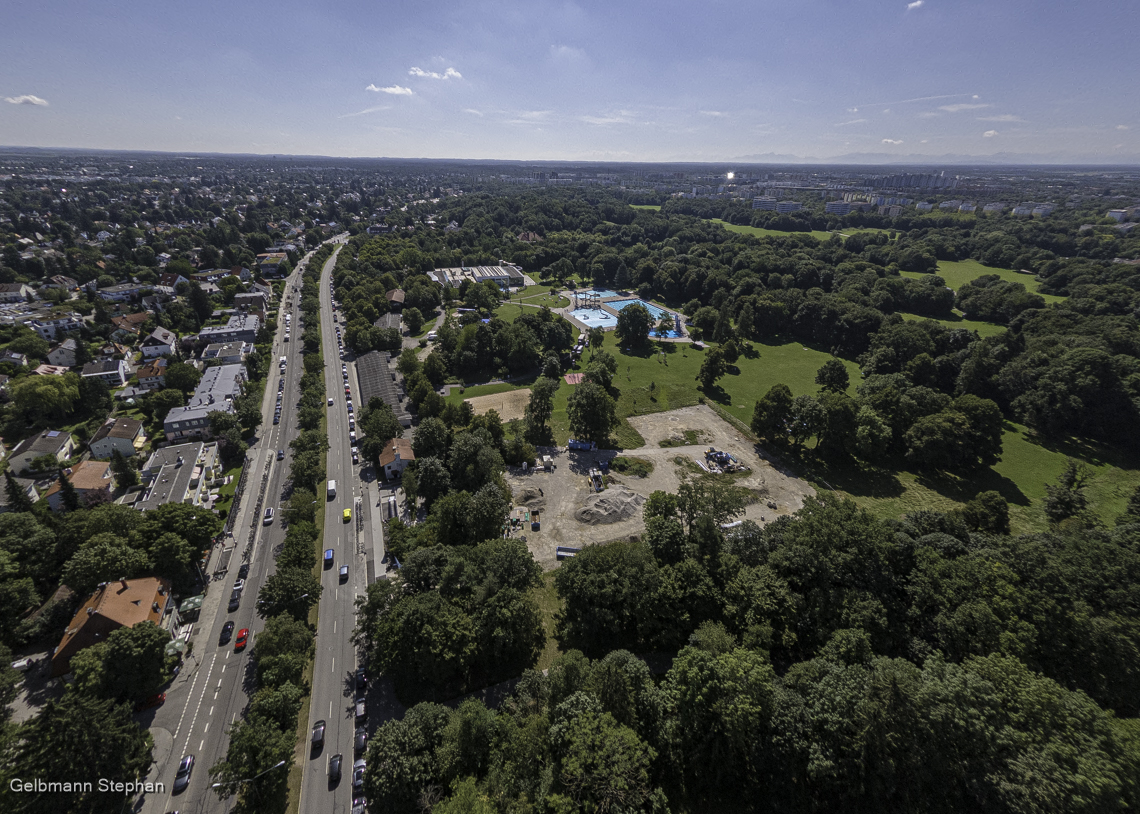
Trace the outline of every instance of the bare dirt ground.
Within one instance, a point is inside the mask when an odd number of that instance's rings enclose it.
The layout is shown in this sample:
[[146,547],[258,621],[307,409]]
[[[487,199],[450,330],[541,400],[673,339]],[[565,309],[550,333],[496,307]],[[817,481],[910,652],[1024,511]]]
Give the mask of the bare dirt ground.
[[522,419],[530,397],[530,389],[522,389],[513,391],[482,396],[478,396],[466,399],[476,415],[480,415],[492,409],[498,411],[501,420],[505,422],[515,419]]
[[[628,420],[646,440],[646,446],[625,451],[623,456],[642,458],[652,462],[654,469],[645,479],[614,474],[610,486],[593,498],[587,473],[600,462],[618,456],[616,451],[569,452],[564,448],[542,448],[538,454],[552,456],[554,471],[531,471],[524,475],[520,469],[510,468],[506,477],[513,491],[515,506],[537,511],[542,525],[538,532],[520,528],[518,534],[525,535],[532,555],[547,570],[556,565],[555,546],[581,547],[589,544],[627,538],[644,532],[640,503],[654,490],[676,492],[682,472],[694,473],[693,468],[709,446],[732,453],[752,470],[734,481],[737,485],[753,491],[760,499],[748,506],[743,517],[762,525],[802,508],[804,499],[816,493],[809,483],[783,473],[759,456],[755,446],[707,406],[701,405],[665,412],[634,417]],[[658,446],[661,440],[685,441],[685,430],[700,432],[698,443],[665,448]],[[676,459],[693,463],[678,466]]]

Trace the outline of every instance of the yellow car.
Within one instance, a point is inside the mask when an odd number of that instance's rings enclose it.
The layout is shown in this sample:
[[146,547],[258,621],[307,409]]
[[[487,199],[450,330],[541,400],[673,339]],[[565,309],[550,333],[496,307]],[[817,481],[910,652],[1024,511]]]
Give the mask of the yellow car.
[[350,522],[352,517],[352,513],[350,508],[346,508],[343,512],[343,518],[344,522]]

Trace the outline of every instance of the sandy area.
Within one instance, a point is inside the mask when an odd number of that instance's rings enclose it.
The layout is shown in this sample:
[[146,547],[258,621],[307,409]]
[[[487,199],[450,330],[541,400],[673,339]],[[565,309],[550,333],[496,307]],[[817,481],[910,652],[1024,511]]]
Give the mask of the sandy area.
[[[761,525],[802,508],[805,497],[815,494],[809,483],[784,473],[760,457],[755,446],[705,404],[628,419],[647,441],[645,446],[621,454],[646,459],[654,463],[654,470],[645,479],[614,474],[615,483],[593,498],[587,473],[601,461],[618,456],[616,451],[569,452],[563,448],[542,448],[539,454],[552,456],[554,470],[524,473],[512,467],[506,477],[515,494],[515,504],[539,512],[541,531],[521,530],[533,555],[545,568],[555,567],[555,546],[577,547],[639,535],[644,529],[639,500],[658,489],[675,493],[682,473],[693,468],[679,466],[675,459],[702,460],[709,445],[732,453],[752,470],[735,483],[756,493],[760,499],[749,506],[741,519],[750,519]],[[698,444],[661,448],[658,441],[672,438],[683,439],[685,430],[701,431]],[[595,521],[607,513],[617,521],[609,523]],[[593,519],[592,524],[578,518]]]
[[475,415],[480,415],[492,409],[498,411],[500,417],[503,422],[524,418],[525,409],[530,399],[530,389],[520,389],[503,393],[473,397],[464,400],[471,405]]

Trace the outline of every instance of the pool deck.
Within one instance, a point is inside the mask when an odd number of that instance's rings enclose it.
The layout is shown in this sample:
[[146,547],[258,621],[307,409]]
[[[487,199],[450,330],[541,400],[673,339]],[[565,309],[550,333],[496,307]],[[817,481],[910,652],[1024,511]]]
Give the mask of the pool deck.
[[[611,330],[616,327],[616,321],[619,311],[608,304],[612,302],[627,302],[636,300],[645,301],[632,292],[615,292],[605,291],[606,296],[599,300],[600,309],[614,318],[614,324],[604,324],[600,326],[591,326],[574,315],[576,309],[572,302],[570,306],[555,310],[582,331],[587,331],[594,327],[600,327],[604,330]],[[675,342],[692,342],[691,338],[683,331],[681,336],[671,337],[658,337],[651,331],[650,338],[658,341]],[[665,307],[650,303],[653,307],[676,317],[683,328],[685,321],[684,315]],[[586,289],[577,292],[581,294],[588,292],[593,293],[595,289]],[[573,299],[574,291],[566,291],[563,293]]]

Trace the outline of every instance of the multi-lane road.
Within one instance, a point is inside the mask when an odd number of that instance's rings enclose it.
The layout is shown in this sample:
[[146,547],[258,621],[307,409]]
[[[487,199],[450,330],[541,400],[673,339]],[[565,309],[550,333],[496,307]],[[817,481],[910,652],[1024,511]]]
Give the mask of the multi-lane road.
[[[355,671],[361,664],[350,637],[355,623],[354,598],[363,594],[368,580],[367,561],[372,542],[371,526],[362,522],[367,512],[359,466],[353,465],[346,382],[353,397],[359,391],[353,366],[338,349],[333,300],[330,287],[335,255],[324,267],[320,283],[321,328],[327,398],[333,402],[328,408],[328,435],[327,478],[336,482],[336,497],[325,497],[324,548],[334,551],[332,567],[322,569],[322,586],[309,725],[325,720],[324,746],[316,750],[307,748],[301,795],[301,814],[349,813],[354,799],[352,765],[359,756],[353,753],[355,729],[366,721],[356,715],[356,700],[366,696],[355,687]],[[339,782],[330,782],[328,773],[329,759],[336,754],[342,755],[342,775]],[[342,582],[338,571],[347,564],[348,578]],[[353,398],[354,411],[360,409],[359,401]],[[352,514],[348,521],[343,517],[346,509]]]
[[[140,716],[155,740],[155,762],[147,779],[166,785],[163,793],[146,795],[135,809],[143,814],[161,814],[176,808],[184,814],[219,811],[221,803],[210,786],[209,769],[223,758],[228,747],[227,729],[244,713],[256,683],[250,653],[264,622],[256,615],[257,595],[266,578],[275,571],[274,551],[284,540],[280,507],[287,486],[291,456],[289,444],[297,435],[297,406],[302,365],[301,318],[293,288],[300,288],[305,259],[286,281],[285,294],[281,299],[262,407],[263,422],[250,449],[246,483],[229,545],[235,546],[226,572],[215,574],[193,638],[193,652],[167,692],[165,705]],[[189,786],[176,797],[171,792],[179,761],[187,754],[194,754],[195,762]],[[247,550],[248,573],[240,607],[234,613],[226,610],[231,591]],[[279,425],[273,423],[280,375],[278,361],[283,355],[287,359]],[[234,651],[237,632],[244,628],[250,629],[249,645],[241,652]],[[225,623],[234,622],[233,636],[227,644],[218,643]],[[273,523],[264,526],[261,518],[266,507],[275,508]],[[291,341],[285,342],[286,314],[291,314]],[[284,459],[278,460],[278,450],[284,450]],[[327,263],[330,271],[336,255]]]

